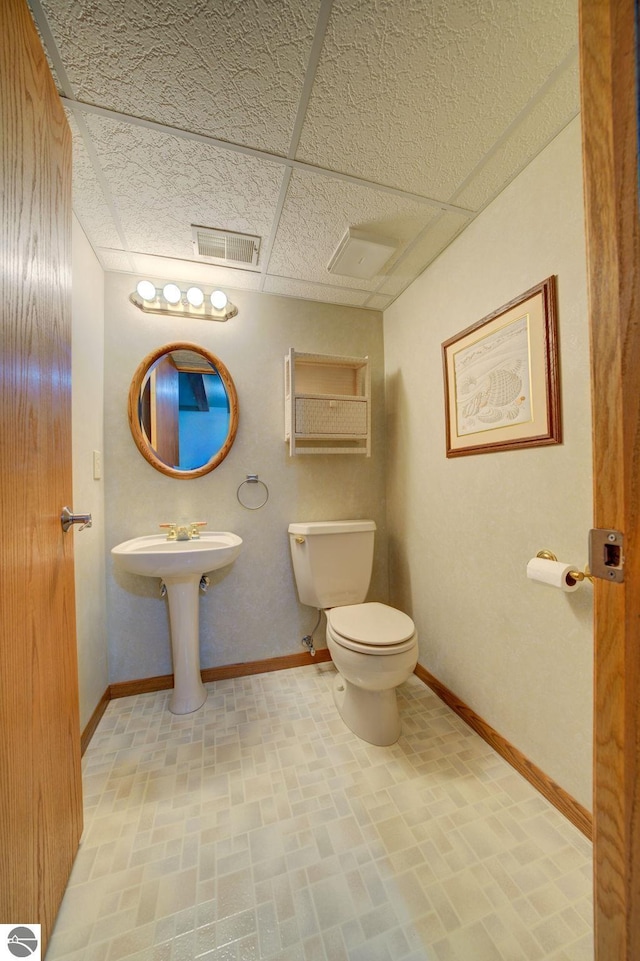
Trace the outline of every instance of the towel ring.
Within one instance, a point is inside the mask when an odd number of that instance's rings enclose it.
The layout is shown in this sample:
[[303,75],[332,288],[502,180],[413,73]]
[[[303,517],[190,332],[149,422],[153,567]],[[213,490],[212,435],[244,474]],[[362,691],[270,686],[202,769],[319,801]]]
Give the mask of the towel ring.
[[237,490],[237,499],[242,506],[249,510],[256,510],[261,508],[267,503],[269,496],[269,492],[265,483],[259,479],[257,474],[253,475],[246,475],[246,479],[240,484]]

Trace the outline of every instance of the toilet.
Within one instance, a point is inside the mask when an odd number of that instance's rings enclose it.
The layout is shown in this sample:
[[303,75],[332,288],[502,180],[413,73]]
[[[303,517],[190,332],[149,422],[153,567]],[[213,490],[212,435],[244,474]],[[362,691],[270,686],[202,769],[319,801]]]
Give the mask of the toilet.
[[300,602],[325,611],[327,622],[326,640],[337,673],[333,690],[335,703],[344,722],[359,737],[372,744],[383,746],[395,743],[400,735],[401,727],[396,690],[412,673],[418,661],[418,646],[415,626],[409,615],[379,602],[364,603],[370,583],[376,525],[372,520],[344,520],[289,524],[288,530],[294,573]]

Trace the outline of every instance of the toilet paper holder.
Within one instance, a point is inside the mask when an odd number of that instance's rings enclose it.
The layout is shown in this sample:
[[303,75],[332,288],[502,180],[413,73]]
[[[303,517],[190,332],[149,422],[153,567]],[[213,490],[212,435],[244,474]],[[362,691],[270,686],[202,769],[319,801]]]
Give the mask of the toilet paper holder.
[[[584,571],[570,570],[568,576],[574,579],[575,581],[580,582],[586,579],[593,583],[594,579],[587,564]],[[550,561],[557,562],[558,560],[557,556],[552,552],[547,550],[541,550],[536,555],[537,558],[545,559]]]

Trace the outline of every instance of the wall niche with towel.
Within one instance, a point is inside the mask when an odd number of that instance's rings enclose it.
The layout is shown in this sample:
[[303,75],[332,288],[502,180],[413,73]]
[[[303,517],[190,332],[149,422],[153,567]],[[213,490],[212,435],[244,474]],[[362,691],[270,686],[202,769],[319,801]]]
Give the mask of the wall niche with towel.
[[135,371],[129,391],[128,406],[129,423],[134,442],[145,459],[157,470],[171,477],[182,479],[199,477],[215,469],[227,456],[236,436],[238,424],[238,399],[233,379],[222,361],[203,347],[187,342],[173,342],[158,348],[146,356]]

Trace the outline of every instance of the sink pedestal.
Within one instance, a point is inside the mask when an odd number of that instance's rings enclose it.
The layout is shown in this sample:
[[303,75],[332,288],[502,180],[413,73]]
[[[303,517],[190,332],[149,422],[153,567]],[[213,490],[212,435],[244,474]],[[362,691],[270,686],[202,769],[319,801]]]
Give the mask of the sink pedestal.
[[234,533],[205,531],[189,540],[170,540],[164,535],[144,535],[121,543],[111,550],[115,566],[120,570],[131,574],[161,578],[167,588],[174,678],[174,689],[169,704],[169,710],[175,714],[188,714],[200,708],[207,698],[207,692],[201,681],[199,647],[199,586],[201,577],[208,572],[231,565],[238,555],[242,546],[242,539]]
[[168,599],[174,680],[174,688],[169,703],[169,710],[175,714],[188,714],[200,708],[207,698],[207,691],[202,683],[200,669],[199,634],[199,589],[200,575],[164,578]]

